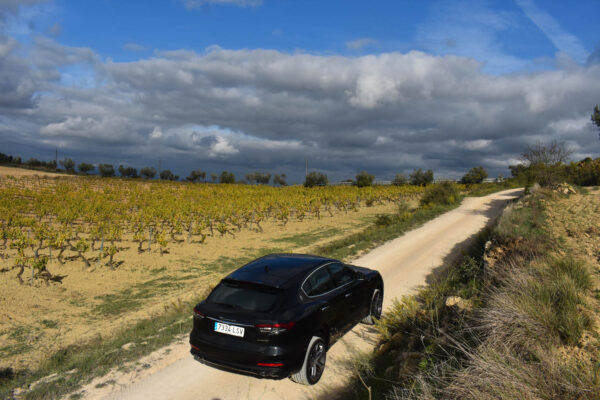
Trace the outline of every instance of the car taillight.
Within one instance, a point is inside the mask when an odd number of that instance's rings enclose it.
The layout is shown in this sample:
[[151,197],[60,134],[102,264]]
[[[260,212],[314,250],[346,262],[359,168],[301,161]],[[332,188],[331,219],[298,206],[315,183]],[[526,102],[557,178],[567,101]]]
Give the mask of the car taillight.
[[295,322],[291,322],[287,323],[283,323],[265,324],[256,324],[255,327],[258,328],[261,333],[276,334],[278,334],[287,331],[287,330],[292,328],[295,324]]
[[202,313],[195,307],[194,310],[194,318],[197,319],[202,319],[206,316]]
[[273,367],[280,367],[284,365],[283,363],[257,363],[258,366]]

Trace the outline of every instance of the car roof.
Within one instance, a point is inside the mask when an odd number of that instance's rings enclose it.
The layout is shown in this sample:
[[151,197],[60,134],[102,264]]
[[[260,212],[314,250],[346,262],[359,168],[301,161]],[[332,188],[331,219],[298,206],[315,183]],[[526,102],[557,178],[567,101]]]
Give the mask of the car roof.
[[255,260],[241,267],[227,276],[225,279],[230,279],[261,284],[271,286],[282,288],[287,288],[303,278],[309,272],[318,266],[328,262],[337,261],[333,259],[317,256],[302,254],[271,254]]

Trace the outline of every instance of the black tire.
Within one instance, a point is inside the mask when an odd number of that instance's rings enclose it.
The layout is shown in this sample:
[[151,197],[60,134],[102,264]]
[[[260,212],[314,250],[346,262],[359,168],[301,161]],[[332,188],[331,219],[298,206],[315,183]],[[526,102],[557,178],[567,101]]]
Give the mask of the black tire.
[[317,383],[322,376],[325,366],[327,349],[325,340],[319,336],[313,336],[309,342],[302,367],[298,372],[290,376],[291,380],[297,383],[305,385],[313,385]]
[[382,310],[383,298],[382,291],[378,288],[374,290],[372,297],[369,309],[369,314],[360,321],[365,324],[372,325],[375,323],[375,320],[379,320],[381,316]]

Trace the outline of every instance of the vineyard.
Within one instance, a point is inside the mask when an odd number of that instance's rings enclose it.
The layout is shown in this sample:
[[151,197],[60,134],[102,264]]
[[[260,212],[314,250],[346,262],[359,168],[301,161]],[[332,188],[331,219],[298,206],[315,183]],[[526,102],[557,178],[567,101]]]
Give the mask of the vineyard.
[[284,226],[290,221],[303,221],[307,219],[318,219],[357,210],[362,207],[395,202],[418,196],[423,188],[412,186],[376,186],[364,188],[337,186],[306,188],[297,186],[277,188],[268,186],[238,185],[190,184],[175,182],[105,179],[90,177],[0,177],[0,256],[3,260],[0,272],[16,271],[16,278],[22,284],[60,282],[65,276],[49,273],[48,265],[53,259],[60,265],[79,261],[86,267],[116,269],[129,260],[120,258],[120,252],[133,242],[139,253],[155,253],[161,256],[169,251],[170,245],[183,243],[200,247],[210,237],[236,237],[236,233],[246,230],[262,232],[264,223],[275,223]]

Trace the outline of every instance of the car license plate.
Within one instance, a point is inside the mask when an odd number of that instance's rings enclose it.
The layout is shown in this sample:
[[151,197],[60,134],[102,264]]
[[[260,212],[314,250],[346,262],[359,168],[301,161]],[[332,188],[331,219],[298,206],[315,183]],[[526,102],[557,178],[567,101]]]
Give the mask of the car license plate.
[[218,322],[215,322],[214,331],[231,335],[241,337],[245,336],[244,335],[244,329],[245,328],[232,325],[222,323]]

